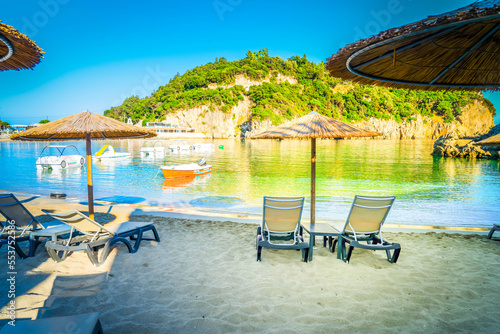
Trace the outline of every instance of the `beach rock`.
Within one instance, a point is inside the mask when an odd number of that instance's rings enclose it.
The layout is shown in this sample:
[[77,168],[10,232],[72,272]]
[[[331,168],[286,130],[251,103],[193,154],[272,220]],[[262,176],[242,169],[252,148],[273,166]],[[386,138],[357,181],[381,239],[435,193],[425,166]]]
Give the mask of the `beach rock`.
[[475,137],[475,141],[480,141],[495,135],[500,134],[500,124],[498,124],[490,129],[487,133],[477,137],[476,139]]
[[490,152],[486,151],[475,145],[474,145],[473,141],[468,140],[468,141],[465,145],[461,145],[459,136],[458,136],[457,132],[453,131],[440,137],[434,144],[434,151],[430,154],[434,156],[445,157],[455,157],[475,159],[478,158],[491,159],[492,155]]

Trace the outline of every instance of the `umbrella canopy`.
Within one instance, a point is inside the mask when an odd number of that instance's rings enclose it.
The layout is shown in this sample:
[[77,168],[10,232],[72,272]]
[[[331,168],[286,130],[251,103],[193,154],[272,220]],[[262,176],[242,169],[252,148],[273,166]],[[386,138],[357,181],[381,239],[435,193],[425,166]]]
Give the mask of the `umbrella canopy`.
[[500,146],[500,134],[499,134],[492,136],[478,142],[476,142],[473,144],[480,146]]
[[89,216],[93,219],[94,212],[93,197],[92,164],[91,139],[122,139],[145,138],[156,137],[156,133],[97,114],[88,112],[83,112],[60,119],[56,121],[50,122],[29,130],[17,133],[9,137],[13,140],[38,141],[86,140],[87,176]]
[[486,0],[476,2],[468,6],[410,24],[382,32],[375,36],[358,41],[345,47],[328,59],[326,66],[332,76],[365,84],[375,84],[388,87],[430,90],[498,90],[500,85],[500,0]]
[[10,26],[0,22],[0,71],[11,70],[16,70],[32,68],[37,64],[38,64],[43,56],[44,51],[37,46],[35,42],[31,40],[25,35],[17,31],[17,30]]
[[310,219],[311,223],[315,223],[315,189],[316,167],[316,138],[338,138],[361,137],[373,137],[383,135],[380,133],[359,129],[337,120],[332,119],[313,111],[307,115],[292,121],[283,124],[277,127],[251,137],[251,139],[282,139],[286,138],[311,139],[311,214]]
[[360,137],[372,137],[382,135],[377,132],[372,132],[365,130],[356,128],[340,121],[332,119],[313,111],[302,117],[283,124],[275,128],[253,136],[252,139],[273,139],[296,138],[308,139],[313,138],[337,138]]
[[128,124],[116,120],[102,115],[85,111],[80,113],[47,123],[29,130],[14,134],[10,138],[13,140],[44,140],[48,141],[75,140],[86,139],[88,133],[92,139],[117,139],[140,138],[148,138],[157,136],[154,132]]

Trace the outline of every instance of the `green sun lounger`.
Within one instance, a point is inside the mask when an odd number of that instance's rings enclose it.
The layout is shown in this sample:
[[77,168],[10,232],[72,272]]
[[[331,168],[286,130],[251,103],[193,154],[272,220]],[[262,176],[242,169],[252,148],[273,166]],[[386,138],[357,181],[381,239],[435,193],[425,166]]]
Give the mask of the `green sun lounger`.
[[103,334],[102,326],[99,320],[99,312],[95,312],[91,313],[40,319],[32,320],[16,320],[15,326],[7,324],[0,330],[0,334],[38,334],[61,333],[101,334]]
[[493,225],[489,232],[487,236],[488,239],[492,239],[493,235],[495,231],[499,231],[500,229],[500,225],[498,224],[493,224]]
[[[130,253],[136,253],[142,240],[155,240],[159,243],[160,239],[156,229],[152,222],[137,222],[129,221],[121,223],[114,223],[102,225],[86,216],[78,210],[65,213],[55,213],[44,210],[43,211],[54,218],[70,226],[71,231],[68,239],[59,241],[47,241],[45,246],[51,258],[56,262],[60,262],[66,259],[70,252],[77,251],[84,251],[95,266],[99,266],[104,263],[109,253],[112,246],[118,242],[123,242],[127,247]],[[155,239],[143,238],[143,232],[152,231]],[[74,236],[74,231],[78,231],[80,235]],[[135,240],[133,247],[129,240]],[[102,247],[100,254],[97,254]]]
[[[29,236],[30,232],[37,230],[44,229],[44,226],[40,223],[36,219],[13,194],[0,194],[0,214],[5,217],[6,220],[0,222],[1,228],[2,228],[0,242],[0,247],[4,245],[9,245],[14,246],[17,254],[24,259],[34,252],[38,243],[34,242],[31,242]],[[19,242],[30,241],[30,249],[27,255],[23,250],[19,247]]]
[[[360,196],[356,195],[354,199],[344,228],[340,237],[334,239],[330,247],[333,252],[337,241],[339,242],[338,252],[344,262],[349,262],[354,248],[358,248],[374,250],[381,250],[385,251],[389,262],[396,263],[398,259],[401,249],[400,243],[391,243],[383,239],[381,229],[386,218],[395,200],[395,196],[381,197],[376,197]],[[347,250],[347,244],[349,244],[349,249]]]
[[304,197],[293,198],[289,197],[264,197],[263,214],[262,224],[258,227],[256,243],[257,251],[257,261],[261,261],[262,248],[280,249],[289,250],[302,250],[302,257],[304,262],[308,261],[309,243],[305,242],[299,233],[301,216],[304,202]]

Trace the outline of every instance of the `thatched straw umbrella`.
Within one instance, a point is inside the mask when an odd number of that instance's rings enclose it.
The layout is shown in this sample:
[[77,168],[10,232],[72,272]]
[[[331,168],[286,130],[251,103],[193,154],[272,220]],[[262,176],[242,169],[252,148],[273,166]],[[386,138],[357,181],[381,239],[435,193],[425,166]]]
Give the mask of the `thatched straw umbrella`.
[[390,87],[429,90],[498,90],[500,85],[500,0],[476,1],[468,6],[410,24],[388,30],[346,46],[329,58],[326,66],[332,76],[365,84],[373,84]]
[[359,129],[337,120],[332,119],[313,111],[307,115],[292,121],[283,124],[277,127],[251,137],[251,139],[283,139],[287,138],[294,139],[311,139],[311,211],[310,222],[315,223],[315,190],[316,168],[316,138],[338,138],[361,137],[373,137],[383,135],[380,133]]
[[25,131],[14,134],[10,138],[13,140],[36,141],[57,141],[80,140],[86,140],[87,179],[88,189],[88,198],[89,216],[93,219],[94,214],[93,195],[92,166],[91,139],[122,139],[145,138],[156,137],[156,133],[97,114],[88,112],[83,112],[44,124],[38,127]]
[[25,69],[32,68],[37,64],[38,64],[43,56],[44,51],[37,46],[35,42],[31,40],[25,35],[17,31],[17,30],[10,26],[0,22],[0,71]]

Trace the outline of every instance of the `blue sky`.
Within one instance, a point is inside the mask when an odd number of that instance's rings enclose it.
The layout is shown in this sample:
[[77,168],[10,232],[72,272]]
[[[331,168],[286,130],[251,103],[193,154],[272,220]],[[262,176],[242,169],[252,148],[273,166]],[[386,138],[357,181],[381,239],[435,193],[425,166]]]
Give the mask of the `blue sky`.
[[[147,96],[159,86],[167,83],[174,75],[222,56],[229,60],[242,59],[248,50],[268,49],[271,56],[287,57],[306,54],[309,59],[316,62],[324,61],[345,45],[387,29],[419,20],[431,15],[438,14],[470,4],[473,0],[375,0],[345,1],[335,0],[319,1],[210,0],[160,1],[152,0],[134,1],[100,0],[28,0],[24,1],[9,1],[3,4],[0,20],[26,34],[46,52],[45,58],[32,70],[0,72],[0,118],[12,124],[30,124],[46,118],[53,120],[86,110],[101,113],[112,106],[120,105],[125,98],[132,95]],[[488,93],[490,97],[500,112],[500,93]],[[500,121],[498,114],[495,123]]]

